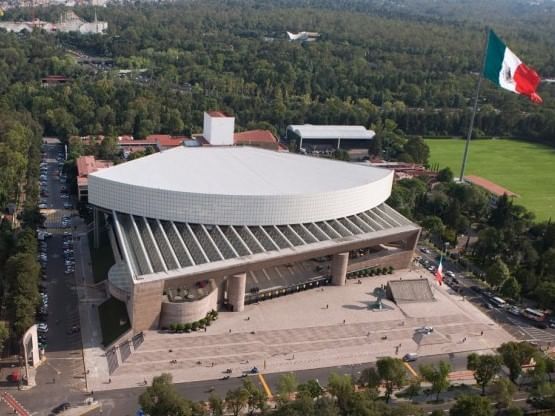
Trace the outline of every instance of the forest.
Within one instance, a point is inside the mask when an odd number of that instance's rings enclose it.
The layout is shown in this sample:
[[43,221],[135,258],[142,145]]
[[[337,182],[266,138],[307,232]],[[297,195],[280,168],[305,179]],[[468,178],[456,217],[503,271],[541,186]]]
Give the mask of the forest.
[[[288,124],[313,123],[378,125],[387,119],[393,120],[407,135],[464,135],[468,125],[471,105],[484,46],[485,29],[480,17],[500,1],[482,2],[468,0],[463,12],[457,2],[448,2],[432,14],[430,1],[392,3],[388,6],[372,1],[333,2],[235,1],[188,1],[162,4],[130,3],[98,9],[78,7],[75,12],[86,20],[93,20],[95,11],[99,19],[109,21],[107,35],[82,36],[74,33],[53,35],[42,33],[18,35],[0,32],[0,106],[18,111],[28,111],[43,126],[45,134],[65,138],[76,134],[133,135],[138,138],[154,133],[198,133],[201,129],[203,111],[217,108],[235,115],[240,129],[269,128],[282,136]],[[555,130],[555,86],[544,82],[538,91],[544,99],[544,106],[537,106],[485,82],[476,123],[476,135],[516,137],[553,143]],[[521,58],[546,78],[555,75],[553,12],[548,5],[524,12],[516,6],[496,16],[491,25]],[[113,66],[95,68],[78,64],[68,50],[113,59]],[[54,88],[39,88],[39,79],[48,74],[65,75],[73,79],[71,84]],[[286,41],[286,31],[310,30],[321,33],[317,41],[302,43]],[[36,10],[38,17],[55,22],[65,10],[56,7]],[[5,14],[4,20],[29,18],[29,10],[13,10]],[[118,76],[117,69],[145,70],[126,77]]]

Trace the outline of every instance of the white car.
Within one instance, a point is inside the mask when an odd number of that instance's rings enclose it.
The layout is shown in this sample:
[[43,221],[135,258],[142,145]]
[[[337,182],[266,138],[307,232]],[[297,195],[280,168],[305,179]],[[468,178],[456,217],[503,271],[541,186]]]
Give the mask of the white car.
[[38,208],[41,209],[47,209],[48,207],[48,205],[43,203],[42,203],[38,205]]
[[446,271],[445,274],[450,277],[453,278],[456,276],[454,272],[450,271]]

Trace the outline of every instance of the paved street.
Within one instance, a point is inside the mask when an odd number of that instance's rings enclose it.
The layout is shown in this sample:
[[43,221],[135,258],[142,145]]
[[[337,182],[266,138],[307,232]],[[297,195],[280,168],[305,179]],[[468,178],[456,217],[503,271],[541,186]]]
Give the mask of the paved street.
[[[462,273],[467,271],[456,263],[444,257],[443,262],[443,268],[444,272],[450,270],[456,273],[461,287],[459,293],[465,296],[465,298],[474,303],[485,314],[502,326],[506,331],[519,340],[537,343],[544,346],[548,344],[555,345],[555,329],[550,328],[542,329],[536,327],[535,322],[523,317],[512,315],[508,312],[499,308],[489,309],[483,305],[487,302],[485,298],[471,290],[470,287],[474,285],[480,285],[475,281],[464,277]],[[435,253],[428,253],[422,252],[419,248],[418,255],[428,260],[437,266],[438,261]],[[429,276],[430,272],[419,266],[416,268]]]
[[[63,233],[65,229],[60,225],[61,217],[71,211],[63,210],[64,199],[60,198],[60,184],[57,174],[58,170],[56,156],[64,148],[60,145],[47,145],[48,176],[48,205],[47,228],[54,235],[47,240],[48,248],[47,280],[43,282],[47,288],[49,303],[47,324],[49,329],[47,340],[46,358],[43,364],[38,368],[36,378],[37,386],[27,391],[16,391],[11,392],[27,409],[38,416],[47,415],[50,409],[65,401],[82,402],[85,397],[85,374],[82,351],[81,334],[77,332],[71,334],[71,328],[79,324],[79,316],[77,295],[74,274],[64,275],[63,242]],[[6,409],[2,406],[2,412]]]

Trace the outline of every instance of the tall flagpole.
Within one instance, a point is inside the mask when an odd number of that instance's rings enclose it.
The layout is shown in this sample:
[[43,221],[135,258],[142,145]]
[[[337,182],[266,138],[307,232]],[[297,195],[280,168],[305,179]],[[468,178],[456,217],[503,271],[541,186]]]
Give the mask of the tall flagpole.
[[471,116],[469,127],[467,134],[460,175],[459,177],[459,181],[462,182],[464,181],[464,174],[466,166],[468,154],[469,145],[472,135],[475,117],[477,111],[478,103],[479,96],[481,87],[487,54],[487,50],[489,37],[489,29],[487,26],[485,30],[486,34],[486,37],[483,54],[482,63],[477,84],[474,100],[473,109]]

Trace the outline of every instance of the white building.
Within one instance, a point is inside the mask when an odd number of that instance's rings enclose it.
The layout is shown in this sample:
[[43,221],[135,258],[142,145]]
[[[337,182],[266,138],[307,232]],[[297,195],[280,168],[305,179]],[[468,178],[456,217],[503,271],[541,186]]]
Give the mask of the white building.
[[289,141],[295,140],[301,149],[309,144],[316,145],[321,145],[339,148],[361,148],[368,149],[369,143],[375,137],[375,132],[367,129],[363,126],[325,125],[317,125],[306,124],[302,125],[290,125],[287,127],[286,136]]
[[[384,203],[390,195],[393,177],[392,171],[325,159],[313,158],[250,147],[212,146],[189,148],[182,146],[90,174],[88,178],[89,203],[94,207],[96,225],[101,214],[105,216],[116,263],[107,275],[110,294],[126,303],[134,331],[201,319],[211,309],[243,310],[244,304],[324,284],[345,285],[346,272],[365,267],[389,266],[404,268],[409,266],[420,229]],[[306,279],[293,286],[282,280],[261,282],[256,273],[323,257],[331,259],[317,280]],[[358,253],[367,249],[368,255],[351,262],[351,253]],[[220,126],[211,127],[211,140]],[[382,244],[393,244],[393,249],[384,249]],[[224,125],[223,133],[227,138],[228,130]],[[183,293],[195,297],[183,299]]]

